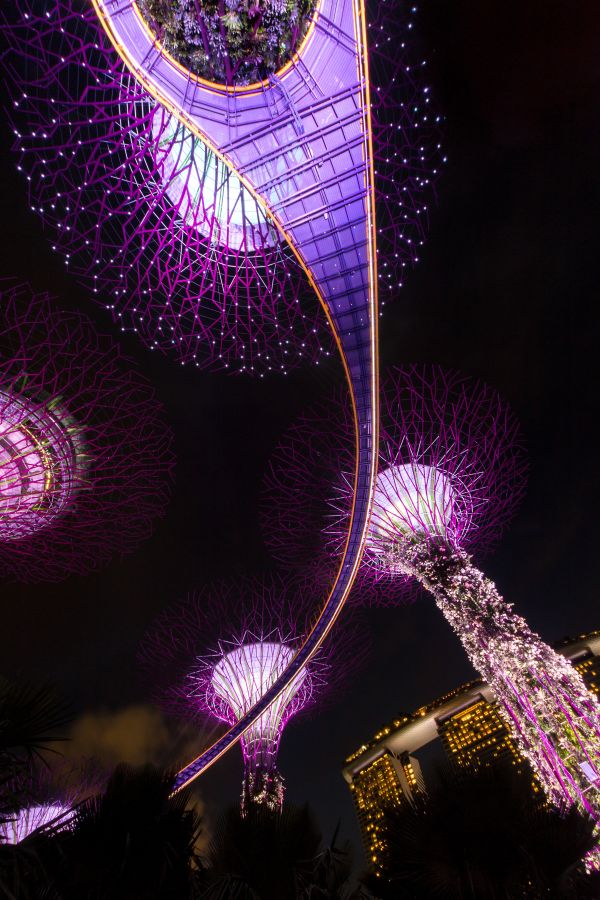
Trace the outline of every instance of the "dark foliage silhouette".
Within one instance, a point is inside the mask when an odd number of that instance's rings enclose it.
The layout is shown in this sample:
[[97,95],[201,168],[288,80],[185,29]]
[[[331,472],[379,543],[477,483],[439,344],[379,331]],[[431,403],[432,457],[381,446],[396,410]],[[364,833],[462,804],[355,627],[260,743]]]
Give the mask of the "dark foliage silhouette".
[[[62,740],[61,730],[70,718],[66,703],[51,685],[34,686],[24,682],[11,682],[1,677],[0,682],[0,826],[12,820],[17,810],[35,802],[33,773],[36,766],[44,765],[45,755],[56,751],[54,744]],[[29,885],[45,875],[33,841],[27,846],[14,846],[3,842],[0,836],[0,898],[27,900],[31,895]]]
[[192,897],[195,844],[200,831],[200,822],[196,813],[187,808],[189,797],[183,792],[171,797],[172,778],[151,767],[136,769],[120,765],[109,781],[103,793],[84,802],[78,808],[71,828],[48,837],[43,855],[48,869],[52,874],[51,888],[39,896],[53,900],[176,900],[185,900]]
[[357,900],[370,895],[352,887],[349,880],[352,861],[349,846],[337,847],[335,836],[330,847],[322,850],[321,834],[309,809],[284,806],[281,813],[273,814],[261,809],[250,809],[244,817],[237,809],[229,810],[216,828],[199,880],[200,884],[198,896],[204,900]]
[[389,842],[386,863],[386,878],[369,877],[366,881],[381,899],[436,898],[451,900],[514,900],[548,898],[576,900],[600,897],[600,875],[586,875],[581,860],[597,843],[594,822],[573,809],[563,813],[545,803],[542,797],[532,791],[530,776],[499,765],[468,774],[447,772],[440,773],[439,782],[429,795],[415,804],[387,812]]

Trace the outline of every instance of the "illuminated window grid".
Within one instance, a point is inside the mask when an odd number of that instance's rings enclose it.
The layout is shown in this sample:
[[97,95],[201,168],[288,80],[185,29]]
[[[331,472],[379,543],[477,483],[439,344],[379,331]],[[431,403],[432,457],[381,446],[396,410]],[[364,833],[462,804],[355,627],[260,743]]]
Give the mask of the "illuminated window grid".
[[484,699],[480,699],[465,709],[458,712],[440,724],[439,735],[445,750],[452,763],[458,768],[474,770],[501,760],[511,762],[516,765],[521,765],[524,761],[512,740],[507,728],[496,707]]
[[576,669],[582,677],[589,690],[600,696],[600,657],[591,655],[574,664]]
[[[350,787],[353,796],[368,860],[377,875],[383,870],[387,842],[385,832],[385,815],[388,810],[401,806],[407,799],[401,785],[398,773],[390,756],[384,755],[372,763],[356,775]],[[401,766],[410,788],[418,791],[420,786],[417,775],[409,758],[400,762],[394,761]]]

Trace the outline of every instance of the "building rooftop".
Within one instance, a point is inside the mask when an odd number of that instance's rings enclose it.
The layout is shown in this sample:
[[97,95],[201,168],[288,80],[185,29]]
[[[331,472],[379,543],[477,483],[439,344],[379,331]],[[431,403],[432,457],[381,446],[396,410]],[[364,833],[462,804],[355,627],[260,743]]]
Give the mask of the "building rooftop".
[[[482,679],[476,679],[460,686],[425,705],[410,714],[404,713],[398,715],[393,721],[379,729],[371,740],[363,744],[345,759],[342,774],[349,784],[356,773],[386,753],[390,752],[397,757],[404,753],[412,753],[437,738],[439,723],[482,698],[490,701],[494,700],[492,690]],[[600,630],[595,630],[575,638],[565,637],[554,645],[564,656],[575,661],[580,657],[589,654],[600,655]]]

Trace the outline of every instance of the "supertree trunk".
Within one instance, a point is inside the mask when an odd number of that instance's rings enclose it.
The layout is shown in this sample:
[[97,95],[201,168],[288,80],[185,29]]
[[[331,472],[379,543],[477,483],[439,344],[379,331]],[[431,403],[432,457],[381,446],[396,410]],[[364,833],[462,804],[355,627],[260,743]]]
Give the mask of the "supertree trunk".
[[281,812],[284,797],[285,785],[284,780],[277,767],[277,756],[278,746],[269,742],[262,742],[259,748],[256,744],[249,753],[249,748],[244,746],[244,774],[241,799],[241,814],[245,816],[252,807],[275,813]]
[[530,762],[551,802],[559,806],[576,804],[600,820],[600,705],[571,664],[542,640],[500,595],[492,581],[473,565],[470,555],[447,544],[414,537],[400,539],[389,547],[386,565],[415,577],[434,596],[437,605],[459,637],[474,667],[491,686],[523,753]]

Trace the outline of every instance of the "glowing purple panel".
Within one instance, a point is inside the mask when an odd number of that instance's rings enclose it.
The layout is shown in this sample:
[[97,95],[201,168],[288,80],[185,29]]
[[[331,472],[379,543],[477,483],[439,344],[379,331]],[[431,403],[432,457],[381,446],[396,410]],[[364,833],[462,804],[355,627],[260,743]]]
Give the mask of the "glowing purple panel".
[[37,830],[61,817],[61,827],[68,825],[68,818],[65,814],[69,812],[69,807],[58,803],[50,803],[41,805],[35,805],[21,809],[8,821],[0,823],[0,843],[19,844]]
[[[153,624],[140,646],[140,662],[157,702],[170,712],[197,720],[218,720],[234,726],[262,699],[287,669],[295,656],[302,634],[308,629],[317,594],[314,582],[269,577],[215,584],[164,611]],[[241,738],[244,761],[243,809],[250,803],[266,804],[271,808],[279,808],[283,798],[283,780],[277,769],[277,755],[283,730],[291,718],[318,704],[322,708],[323,697],[339,690],[365,658],[368,644],[364,623],[345,617],[307,665],[299,670],[274,701],[253,722]]]
[[150,533],[153,519],[162,513],[168,500],[173,461],[170,433],[149,384],[138,374],[111,339],[98,334],[91,322],[79,314],[55,311],[46,296],[32,296],[29,286],[9,281],[0,284],[0,568],[2,575],[24,581],[57,580],[73,572],[84,573],[134,549]]

